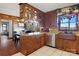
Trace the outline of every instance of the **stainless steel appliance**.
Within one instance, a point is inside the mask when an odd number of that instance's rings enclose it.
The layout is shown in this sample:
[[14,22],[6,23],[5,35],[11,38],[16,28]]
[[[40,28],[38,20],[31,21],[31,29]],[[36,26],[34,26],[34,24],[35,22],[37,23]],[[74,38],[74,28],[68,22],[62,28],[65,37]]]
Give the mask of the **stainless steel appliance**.
[[50,46],[55,47],[55,33],[51,33],[50,36],[49,40],[48,40],[46,45]]

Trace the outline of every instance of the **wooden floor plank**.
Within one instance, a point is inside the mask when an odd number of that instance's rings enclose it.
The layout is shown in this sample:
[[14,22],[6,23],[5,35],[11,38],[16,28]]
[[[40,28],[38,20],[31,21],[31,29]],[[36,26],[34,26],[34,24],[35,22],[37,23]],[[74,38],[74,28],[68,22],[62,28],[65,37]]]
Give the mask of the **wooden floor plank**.
[[[7,46],[3,47],[4,45],[1,44],[1,38],[0,40],[0,56],[9,56],[14,54],[18,52],[18,50],[19,49],[15,48],[14,41],[13,43],[12,39],[8,39],[7,42],[8,42],[7,45],[5,44]],[[5,39],[6,39],[6,38],[5,37]]]

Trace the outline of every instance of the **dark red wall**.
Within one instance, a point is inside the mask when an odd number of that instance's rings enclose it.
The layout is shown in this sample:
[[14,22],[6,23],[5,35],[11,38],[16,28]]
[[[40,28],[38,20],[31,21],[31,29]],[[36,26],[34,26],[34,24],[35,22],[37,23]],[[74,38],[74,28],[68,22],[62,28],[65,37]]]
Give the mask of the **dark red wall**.
[[44,14],[44,27],[54,27],[52,26],[57,27],[57,21],[56,23],[57,18],[57,14],[56,11],[51,11]]

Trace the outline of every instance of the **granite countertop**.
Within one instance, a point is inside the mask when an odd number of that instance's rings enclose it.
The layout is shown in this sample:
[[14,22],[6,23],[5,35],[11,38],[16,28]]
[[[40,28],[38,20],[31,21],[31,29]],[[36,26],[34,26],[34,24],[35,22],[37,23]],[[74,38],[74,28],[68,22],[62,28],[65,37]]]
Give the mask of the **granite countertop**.
[[30,33],[26,34],[26,33],[20,35],[28,36],[39,35],[44,33],[38,32],[32,32],[34,33]]
[[51,32],[53,33],[49,32],[41,32],[48,35],[57,34],[60,32],[55,33]]
[[44,34],[49,35],[56,34],[58,33],[54,33],[46,32],[35,32],[31,33],[27,33],[29,34],[24,33],[20,35],[28,36],[37,35]]

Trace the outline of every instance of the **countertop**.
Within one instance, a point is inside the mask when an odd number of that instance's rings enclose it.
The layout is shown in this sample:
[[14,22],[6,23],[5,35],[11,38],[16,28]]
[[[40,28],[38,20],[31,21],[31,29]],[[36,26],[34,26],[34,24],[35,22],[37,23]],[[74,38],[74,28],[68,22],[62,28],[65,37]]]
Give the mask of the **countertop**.
[[35,32],[31,33],[27,33],[29,34],[23,33],[20,35],[27,36],[32,36],[44,34],[45,33],[39,32]]
[[29,33],[27,34],[23,33],[20,35],[28,36],[37,35],[44,34],[49,35],[56,34],[58,33],[54,33],[46,32],[32,32],[34,33]]

